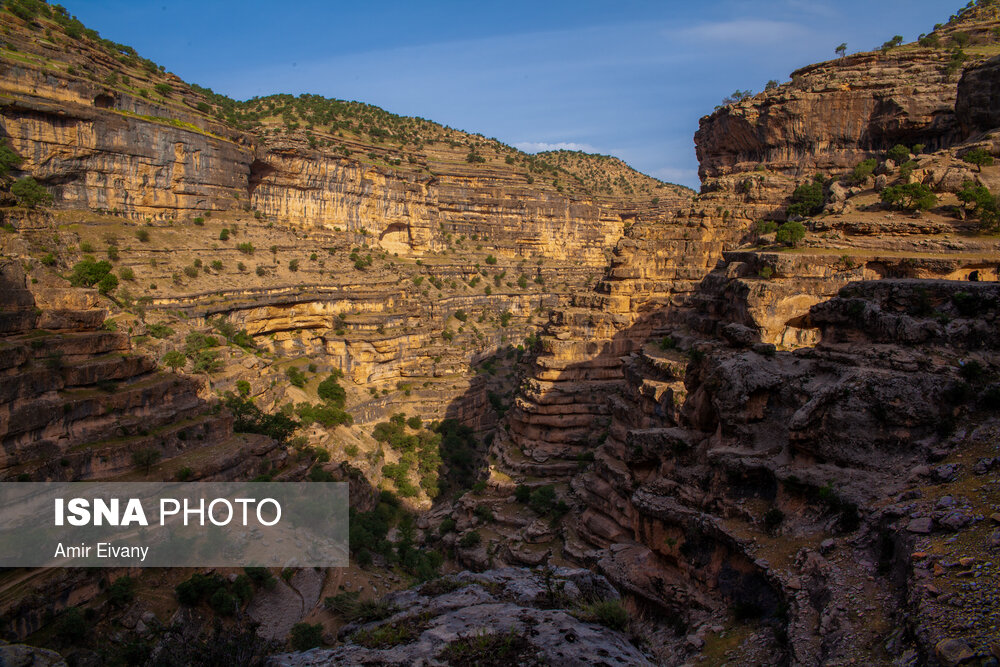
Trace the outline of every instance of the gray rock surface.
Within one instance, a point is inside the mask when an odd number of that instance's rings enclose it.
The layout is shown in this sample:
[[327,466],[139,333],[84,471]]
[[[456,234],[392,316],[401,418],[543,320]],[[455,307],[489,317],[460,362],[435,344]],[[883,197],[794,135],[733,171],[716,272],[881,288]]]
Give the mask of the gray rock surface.
[[341,631],[342,646],[276,655],[270,658],[269,667],[301,667],[336,664],[447,665],[449,645],[464,646],[469,639],[480,643],[485,635],[511,636],[513,645],[491,650],[491,658],[504,657],[514,664],[543,664],[573,666],[649,665],[653,664],[618,631],[586,620],[585,605],[596,600],[618,600],[618,594],[606,579],[587,570],[560,568],[538,569],[505,568],[479,573],[466,572],[436,580],[423,586],[389,595],[383,600],[400,610],[386,619],[361,625],[346,625]]
[[0,667],[66,667],[67,664],[59,653],[51,650],[20,644],[6,644],[0,646]]

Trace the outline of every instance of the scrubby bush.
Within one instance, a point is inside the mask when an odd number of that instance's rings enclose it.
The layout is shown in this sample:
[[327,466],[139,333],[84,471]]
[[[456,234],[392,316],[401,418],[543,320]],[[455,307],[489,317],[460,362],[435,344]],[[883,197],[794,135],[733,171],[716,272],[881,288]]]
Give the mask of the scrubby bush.
[[929,210],[937,204],[937,198],[929,187],[921,183],[909,183],[890,186],[885,188],[882,193],[882,202],[891,207],[901,210]]
[[777,231],[775,238],[776,242],[787,245],[794,246],[805,237],[806,230],[802,223],[795,221],[789,221],[782,224]]
[[286,375],[292,385],[302,389],[306,383],[306,378],[303,372],[298,367],[291,366],[286,369]]
[[459,539],[458,543],[459,547],[466,549],[475,547],[481,543],[482,539],[480,534],[477,531],[473,530],[466,533]]
[[897,144],[887,151],[886,158],[891,160],[897,164],[900,164],[909,158],[911,151],[907,146],[901,144]]
[[298,651],[305,651],[322,645],[322,639],[323,629],[321,624],[311,624],[303,622],[299,622],[293,626],[290,635],[290,643],[293,650]]
[[994,195],[984,186],[967,180],[963,185],[961,190],[957,193],[958,199],[967,205],[971,205],[973,214],[980,220],[982,227],[988,230],[995,231],[1000,227],[1000,198]]
[[869,158],[856,165],[852,172],[851,179],[853,183],[858,184],[863,182],[873,175],[875,169],[878,163],[876,159]]
[[10,188],[11,194],[15,196],[19,205],[29,208],[34,208],[46,204],[51,203],[53,199],[52,195],[32,177],[24,177],[14,182]]
[[982,148],[976,148],[965,153],[962,157],[964,161],[970,164],[976,165],[979,171],[981,171],[983,166],[992,166],[994,162],[994,158],[989,152]]
[[616,631],[624,631],[628,628],[629,618],[628,614],[619,600],[605,600],[599,602],[593,603],[584,607],[584,613],[585,617]]
[[174,330],[167,325],[156,323],[146,325],[146,333],[151,336],[160,339],[168,338],[174,334]]
[[74,265],[72,272],[69,278],[71,285],[79,287],[91,287],[98,283],[109,274],[112,268],[111,263],[105,260],[98,261],[90,257],[88,257]]
[[175,350],[166,352],[161,360],[164,365],[176,371],[176,370],[185,366],[187,361],[186,357],[182,352]]
[[822,179],[818,177],[812,183],[802,184],[795,188],[791,197],[791,203],[787,210],[788,217],[795,216],[808,217],[821,212],[824,204],[824,191]]
[[338,380],[343,374],[338,372],[330,375],[320,383],[317,389],[318,396],[323,400],[332,405],[339,408],[343,408],[346,402],[346,391],[339,385]]
[[263,434],[281,442],[285,442],[299,425],[297,421],[281,412],[274,414],[265,413],[248,398],[238,397],[234,394],[228,392],[223,399],[223,403],[230,409],[234,416],[234,430],[238,432]]

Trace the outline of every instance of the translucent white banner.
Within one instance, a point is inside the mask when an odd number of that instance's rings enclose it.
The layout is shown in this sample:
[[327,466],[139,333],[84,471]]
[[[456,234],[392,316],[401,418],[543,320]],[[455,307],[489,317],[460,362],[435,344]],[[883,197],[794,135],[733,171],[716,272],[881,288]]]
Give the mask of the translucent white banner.
[[130,482],[14,483],[0,483],[0,567],[249,567],[342,567],[348,564],[348,484],[342,483],[284,482],[136,483]]

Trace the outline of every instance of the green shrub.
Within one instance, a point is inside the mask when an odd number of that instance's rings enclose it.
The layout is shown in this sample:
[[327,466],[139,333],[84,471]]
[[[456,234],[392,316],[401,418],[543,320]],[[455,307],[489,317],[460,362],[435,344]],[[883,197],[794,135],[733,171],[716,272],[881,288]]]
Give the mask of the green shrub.
[[144,243],[150,241],[150,232],[146,229],[140,229],[136,231],[135,237],[140,241]]
[[164,365],[174,370],[184,367],[186,365],[187,359],[185,355],[179,351],[173,350],[168,352],[162,357],[161,361]]
[[123,576],[115,580],[108,588],[108,600],[111,605],[115,607],[123,607],[134,600],[135,596],[136,581],[129,576]]
[[144,474],[148,475],[151,468],[161,457],[162,453],[158,450],[150,448],[143,449],[134,451],[131,456],[132,462],[135,467],[144,469]]
[[174,334],[174,330],[168,326],[163,324],[154,323],[146,325],[146,333],[149,335],[159,339],[163,339],[171,336]]
[[162,96],[169,97],[173,89],[169,84],[165,83],[158,83],[154,85],[154,89]]
[[245,567],[244,572],[249,579],[256,585],[268,590],[273,589],[276,585],[277,581],[271,572],[267,568],[261,567]]
[[553,485],[544,485],[536,488],[530,492],[528,503],[529,507],[538,514],[544,516],[552,512],[556,505],[556,493]]
[[234,416],[234,430],[238,432],[263,434],[281,442],[285,442],[300,424],[289,416],[282,413],[271,414],[265,413],[253,403],[252,399],[239,397],[228,392],[222,402],[231,410]]
[[824,193],[823,184],[820,180],[800,185],[795,188],[791,197],[791,203],[787,210],[788,217],[795,216],[809,217],[822,211],[824,203]]
[[0,178],[5,178],[11,170],[16,168],[23,162],[23,158],[18,155],[7,143],[5,140],[0,140]]
[[628,628],[629,618],[628,614],[619,600],[606,600],[587,605],[584,609],[585,616],[589,619],[611,629],[618,631],[624,631]]
[[286,375],[292,385],[301,388],[305,387],[306,381],[307,380],[303,372],[298,367],[291,366],[286,369]]
[[84,617],[84,615],[78,607],[71,607],[64,611],[55,622],[53,627],[55,635],[63,642],[70,645],[76,645],[83,641],[89,631],[89,626]]
[[119,270],[119,275],[122,280],[133,281],[135,280],[135,275],[133,270],[129,267],[124,267]]
[[958,199],[967,205],[971,204],[973,213],[980,221],[983,228],[994,231],[1000,228],[1000,198],[992,194],[985,186],[966,181],[963,185],[961,190],[957,193]]
[[528,503],[531,495],[531,489],[528,485],[520,484],[516,486],[514,495],[516,500],[521,503]]
[[777,231],[775,239],[778,243],[794,246],[804,238],[806,231],[802,223],[795,221],[789,221],[782,224]]
[[89,257],[75,264],[69,279],[71,285],[79,287],[92,287],[110,274],[112,267],[111,263],[105,260],[97,261]]
[[976,148],[965,153],[962,157],[963,161],[977,166],[980,172],[983,166],[991,166],[994,162],[993,156],[983,148]]
[[320,398],[331,405],[339,408],[343,408],[346,402],[346,391],[338,384],[338,378],[343,376],[340,372],[332,374],[322,381],[317,388],[317,393]]
[[459,539],[458,544],[460,547],[465,549],[472,548],[480,544],[482,540],[481,536],[477,531],[473,530],[466,533]]
[[252,255],[255,249],[252,243],[247,242],[237,244],[237,250],[243,254]]
[[890,186],[885,188],[882,193],[882,202],[887,205],[900,210],[929,210],[937,204],[937,197],[932,192],[929,187],[921,183],[909,183]]
[[52,203],[53,197],[50,193],[32,177],[23,177],[14,182],[10,188],[10,192],[16,198],[19,205],[29,208],[35,208],[41,205]]
[[871,158],[865,160],[860,163],[853,169],[851,179],[853,183],[857,184],[863,182],[868,178],[872,176],[878,163],[876,159]]
[[785,517],[784,513],[779,508],[771,508],[764,514],[764,524],[765,530],[769,533],[773,533],[782,523]]
[[769,234],[770,233],[775,232],[778,226],[776,221],[767,220],[769,221],[759,221],[756,226],[756,230],[759,235]]
[[891,160],[897,164],[900,164],[909,158],[911,152],[909,148],[901,144],[897,144],[887,151],[886,158]]

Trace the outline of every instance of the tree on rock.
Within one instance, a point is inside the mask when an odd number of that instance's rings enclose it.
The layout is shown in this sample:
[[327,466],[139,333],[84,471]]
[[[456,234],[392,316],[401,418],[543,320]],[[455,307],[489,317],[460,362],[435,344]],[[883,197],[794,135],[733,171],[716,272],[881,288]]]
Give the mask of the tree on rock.
[[843,43],[836,47],[835,52],[838,56],[842,58],[846,56],[847,44]]
[[802,223],[795,221],[788,221],[781,225],[777,231],[775,238],[776,242],[791,246],[795,246],[799,242],[805,237],[806,230]]
[[1000,227],[1000,198],[994,195],[984,186],[967,180],[963,185],[961,190],[957,193],[958,199],[967,205],[971,205],[974,215],[979,218],[982,227],[988,231],[997,231]]
[[51,202],[53,198],[51,194],[41,185],[31,177],[26,177],[16,180],[11,187],[11,193],[16,197],[19,204],[28,208],[34,208]]
[[161,454],[158,450],[147,448],[132,452],[132,458],[133,464],[144,469],[144,474],[148,475],[151,468],[160,458]]
[[901,164],[909,159],[911,153],[910,148],[901,144],[897,144],[887,151],[886,157],[897,164]]
[[791,217],[795,216],[808,217],[817,214],[822,211],[824,203],[824,188],[822,176],[817,175],[812,183],[802,184],[795,188],[791,197],[791,204],[787,210],[787,215]]
[[901,210],[929,210],[937,204],[937,197],[932,192],[929,187],[921,183],[911,183],[886,187],[882,193],[882,200],[885,205]]
[[981,172],[983,166],[992,166],[994,162],[993,156],[983,148],[976,148],[965,153],[962,157],[963,161],[977,166],[977,171]]

